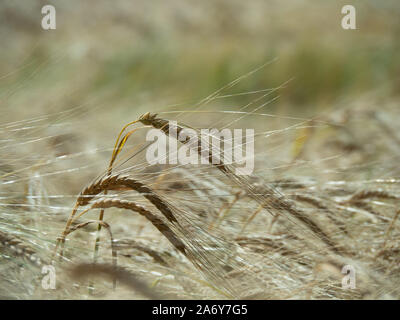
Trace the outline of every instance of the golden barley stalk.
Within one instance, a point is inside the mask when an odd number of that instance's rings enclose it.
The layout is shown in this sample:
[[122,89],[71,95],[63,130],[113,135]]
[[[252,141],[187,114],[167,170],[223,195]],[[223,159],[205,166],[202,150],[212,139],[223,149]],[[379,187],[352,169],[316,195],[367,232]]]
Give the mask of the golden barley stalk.
[[99,180],[86,187],[80,194],[77,200],[73,210],[68,220],[65,228],[59,240],[55,249],[55,253],[57,251],[59,243],[64,244],[66,236],[77,211],[79,207],[87,205],[94,197],[105,190],[112,190],[126,188],[136,191],[141,194],[147,199],[171,222],[178,223],[171,210],[167,204],[147,186],[140,182],[132,178],[126,176],[112,175]]
[[[236,175],[230,167],[225,165],[221,160],[219,164],[212,164],[213,155],[211,149],[208,156],[208,160],[210,164],[215,166],[229,178],[239,185],[244,188],[249,196],[261,205],[268,211],[275,210],[288,212],[293,217],[305,224],[312,232],[332,250],[337,253],[343,253],[336,243],[312,220],[303,212],[296,208],[294,206],[291,202],[279,194],[273,189],[267,186],[263,186],[263,191],[261,195],[259,193],[248,180],[241,176]],[[169,122],[165,119],[157,118],[157,114],[150,114],[149,112],[139,117],[139,121],[146,125],[150,125],[155,128],[163,131],[166,135],[170,134]],[[177,138],[184,127],[176,125]],[[187,137],[187,140],[181,141],[184,145],[189,142],[191,138]],[[197,148],[197,152],[202,156],[200,148]]]
[[113,199],[102,199],[97,201],[92,204],[91,209],[98,208],[104,209],[113,207],[118,208],[130,210],[138,213],[143,216],[153,224],[169,241],[175,248],[186,256],[186,252],[184,243],[180,240],[168,226],[159,218],[148,210],[134,202],[125,200]]

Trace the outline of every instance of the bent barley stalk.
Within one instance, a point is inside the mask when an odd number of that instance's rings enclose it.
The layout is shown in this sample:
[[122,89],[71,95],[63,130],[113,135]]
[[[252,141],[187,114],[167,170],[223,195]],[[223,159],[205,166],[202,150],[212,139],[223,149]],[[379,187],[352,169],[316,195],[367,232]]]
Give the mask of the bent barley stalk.
[[[229,178],[245,189],[248,195],[265,209],[270,212],[277,210],[278,212],[283,211],[289,213],[291,216],[300,221],[333,251],[336,253],[344,253],[343,249],[338,246],[320,227],[303,212],[294,207],[293,203],[291,202],[272,188],[264,185],[260,195],[260,190],[256,190],[254,186],[244,177],[236,175],[231,168],[223,163],[221,160],[219,164],[212,164],[213,155],[210,149],[208,156],[208,162],[216,167]],[[170,125],[168,120],[157,118],[157,114],[152,114],[148,112],[139,117],[138,120],[142,123],[163,131],[168,137],[170,133]],[[177,138],[184,127],[180,125],[176,125],[176,128],[172,128],[177,132]],[[180,142],[186,144],[191,140],[188,136],[186,139]],[[201,155],[199,156],[203,156],[199,145],[196,151]]]
[[343,233],[347,235],[348,231],[346,230],[345,223],[336,218],[334,213],[325,205],[322,203],[321,199],[307,195],[301,194],[294,194],[290,197],[294,200],[307,203],[316,208],[324,211],[324,212],[328,214],[326,215],[334,224],[338,226],[338,227]]
[[123,209],[127,209],[138,213],[143,216],[153,224],[169,241],[176,249],[186,256],[187,256],[184,243],[178,238],[176,236],[172,230],[159,218],[148,210],[132,201],[113,199],[103,199],[93,203],[90,209],[99,208],[104,209],[113,207]]
[[[224,270],[219,270],[218,265],[214,263],[215,262],[207,258],[203,261],[198,257],[202,255],[199,246],[202,242],[197,239],[192,239],[186,236],[185,241],[189,243],[188,247],[174,232],[171,228],[159,218],[148,210],[141,206],[131,201],[114,199],[102,199],[93,203],[90,209],[99,208],[105,209],[113,207],[117,208],[126,209],[136,212],[143,216],[148,220],[166,237],[169,242],[201,271],[206,278],[210,278],[226,290],[226,292],[221,291],[221,290],[209,283],[208,286],[219,293],[224,295],[229,298],[237,296],[236,292],[226,279],[222,279],[223,283],[219,278],[223,278]],[[213,268],[215,268],[216,273],[209,270]]]
[[364,190],[354,194],[347,202],[349,203],[353,203],[362,200],[374,198],[382,199],[395,200],[399,199],[400,197],[396,195],[394,195],[382,190]]
[[[167,135],[171,134],[169,121],[159,118],[154,114],[146,113],[134,121],[126,125],[121,131],[116,141],[106,176],[94,182],[82,190],[77,200],[55,249],[56,254],[59,243],[64,244],[66,236],[71,232],[88,224],[97,222],[99,224],[98,231],[103,226],[108,226],[102,221],[104,214],[104,210],[111,207],[125,209],[139,213],[152,223],[167,239],[174,247],[191,261],[203,274],[225,289],[229,298],[237,296],[233,285],[228,281],[226,276],[227,272],[233,272],[243,267],[238,261],[226,257],[226,240],[216,238],[203,230],[199,230],[184,214],[176,216],[179,210],[165,200],[144,183],[128,176],[112,175],[113,165],[128,139],[137,129],[132,130],[123,136],[124,131],[129,125],[140,122],[146,126],[151,126],[162,131]],[[211,149],[206,155],[208,163],[216,167],[230,179],[243,188],[247,195],[258,203],[262,207],[276,216],[282,212],[288,213],[288,219],[294,218],[300,221],[335,253],[343,252],[334,241],[312,220],[289,200],[272,187],[263,186],[261,190],[250,183],[245,177],[235,174],[233,168],[221,161],[217,164],[212,163],[213,156]],[[165,219],[165,221],[143,207],[131,201],[116,199],[103,199],[90,203],[100,193],[106,194],[110,191],[127,190],[134,190],[139,193],[158,209]],[[71,228],[71,224],[88,211],[97,208],[101,209],[99,221],[86,222]],[[78,208],[91,204],[90,208],[83,211],[77,216]],[[184,127],[177,124],[174,130],[179,135]],[[194,227],[193,230],[197,230],[196,236],[190,231],[186,229],[186,225]],[[198,145],[197,151],[200,156],[204,156]],[[191,140],[188,136],[182,143],[186,144]],[[184,219],[182,225],[176,218]],[[99,248],[97,244],[94,252]],[[98,235],[96,243],[100,240]]]
[[[225,271],[217,264],[226,261],[218,255],[226,256],[224,246],[221,246],[221,240],[216,238],[203,232],[206,240],[196,239],[187,235],[188,231],[181,227],[178,222],[167,203],[160,198],[154,191],[139,181],[128,177],[122,177],[118,175],[111,176],[113,164],[124,145],[127,139],[134,130],[125,135],[119,143],[118,142],[123,132],[130,124],[127,124],[120,133],[116,142],[106,177],[101,179],[85,188],[80,194],[67,222],[64,230],[58,240],[52,257],[57,253],[60,243],[62,247],[60,256],[63,257],[63,248],[66,236],[69,234],[71,226],[79,207],[87,205],[96,195],[102,192],[106,193],[112,190],[130,189],[136,191],[141,194],[155,206],[164,216],[171,225],[178,230],[179,236],[174,235],[174,234],[159,218],[131,203],[123,202],[115,202],[105,201],[97,203],[94,205],[101,208],[98,231],[101,229],[104,209],[111,206],[132,209],[145,215],[169,241],[173,244],[175,248],[186,256],[206,277],[210,278],[218,283],[225,289],[227,293],[223,292],[211,284],[209,286],[228,297],[232,297],[236,296],[235,290],[226,280],[220,281]],[[213,253],[211,247],[220,248],[221,252]],[[178,236],[184,237],[188,246],[184,245]],[[89,210],[84,210],[78,217],[79,217]],[[95,249],[95,258],[98,247],[96,244]],[[99,234],[95,242],[98,243],[99,239]],[[214,257],[211,261],[208,257]],[[203,246],[199,245],[203,242]]]
[[[105,178],[101,179],[85,188],[80,194],[78,198],[64,230],[57,243],[54,253],[57,252],[59,243],[64,244],[65,238],[72,223],[79,207],[87,205],[96,195],[107,190],[116,190],[126,188],[136,191],[141,194],[153,204],[156,208],[160,210],[169,221],[178,223],[172,212],[162,199],[158,196],[149,188],[142,183],[129,177],[123,176],[115,175],[113,176],[106,176]],[[62,250],[61,255],[62,257]]]
[[[133,121],[133,122],[126,124],[122,129],[119,134],[115,143],[113,151],[108,168],[107,173],[108,176],[111,176],[112,172],[113,165],[118,155],[122,149],[130,135],[131,135],[136,131],[140,129],[141,128],[134,129],[129,132],[123,137],[121,141],[120,140],[122,134],[128,126],[129,126],[139,121]],[[99,248],[100,240],[100,233],[102,225],[100,224],[99,224],[97,229],[97,233],[94,250],[94,262],[96,262]],[[99,221],[103,221],[104,217],[104,209],[101,209],[99,215]],[[104,191],[104,195],[107,195],[108,191],[106,188]]]
[[116,190],[126,188],[136,191],[144,196],[148,200],[158,209],[161,211],[168,221],[178,223],[174,215],[168,205],[151,189],[144,184],[137,180],[126,176],[115,175],[113,176],[109,176],[103,179],[101,179],[97,182],[89,186],[83,190],[77,200],[78,206],[83,206],[87,204],[98,194],[105,190]]
[[[227,245],[224,244],[222,239],[218,239],[202,230],[202,233],[195,236],[178,222],[173,213],[169,205],[151,189],[135,179],[126,176],[112,175],[99,180],[85,188],[78,197],[76,204],[67,222],[65,229],[59,239],[58,243],[64,243],[66,236],[71,232],[71,224],[89,210],[93,208],[99,208],[103,209],[114,207],[132,210],[146,217],[167,239],[177,250],[187,257],[190,262],[207,278],[218,284],[218,285],[226,291],[224,292],[211,284],[208,286],[230,298],[239,296],[234,287],[224,276],[228,271],[223,269],[228,267],[225,260],[220,256],[226,256],[226,251]],[[117,200],[100,200],[93,203],[91,208],[84,211],[76,217],[77,209],[82,206],[88,205],[95,196],[101,193],[106,189],[110,191],[114,190],[127,189],[133,190],[138,192],[146,198],[162,213],[166,220],[165,222],[149,211],[131,201]],[[231,260],[231,264],[230,268],[235,266],[235,262]],[[212,248],[218,248],[219,252],[215,252]],[[185,220],[185,223],[192,226],[189,221]]]

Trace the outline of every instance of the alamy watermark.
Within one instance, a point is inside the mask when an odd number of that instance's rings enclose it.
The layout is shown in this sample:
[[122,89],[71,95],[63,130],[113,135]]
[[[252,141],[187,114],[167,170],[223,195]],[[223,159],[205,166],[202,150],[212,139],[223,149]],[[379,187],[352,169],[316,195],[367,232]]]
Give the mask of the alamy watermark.
[[345,275],[342,279],[342,288],[345,289],[356,289],[356,271],[353,265],[344,265],[341,271],[341,273]]
[[43,290],[52,290],[56,289],[56,271],[54,266],[50,265],[44,265],[42,268],[42,274],[46,275],[42,278],[42,282],[41,282]]
[[[41,25],[44,30],[56,30],[56,8],[52,5],[44,5],[41,9],[41,13],[44,15],[41,21]],[[341,25],[343,29],[348,30],[352,30],[356,29],[356,8],[352,5],[345,5],[341,8],[341,12],[344,16],[341,20]]]
[[342,7],[341,13],[344,14],[344,15],[341,21],[342,28],[346,30],[352,29],[352,30],[356,29],[356,10],[354,6],[352,5],[346,5]]
[[56,10],[54,6],[52,5],[46,5],[42,7],[41,12],[44,15],[41,21],[41,25],[44,30],[55,30],[56,28]]
[[[235,164],[235,174],[240,175],[252,175],[254,168],[254,129],[210,129],[195,130],[190,128],[179,128],[176,121],[170,121],[168,127],[168,137],[162,130],[156,129],[152,129],[147,132],[146,141],[153,142],[147,149],[146,156],[146,160],[151,164],[176,164],[185,165],[189,164],[194,165],[221,164],[228,165]],[[182,142],[178,149],[178,141]]]

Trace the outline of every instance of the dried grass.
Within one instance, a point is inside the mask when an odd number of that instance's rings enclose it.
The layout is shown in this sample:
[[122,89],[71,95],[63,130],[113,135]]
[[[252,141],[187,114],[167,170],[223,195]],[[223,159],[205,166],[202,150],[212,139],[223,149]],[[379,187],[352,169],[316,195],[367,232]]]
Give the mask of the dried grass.
[[[265,185],[256,189],[245,177],[236,175],[230,166],[226,165],[221,161],[217,164],[212,163],[213,156],[212,152],[213,148],[210,148],[208,159],[209,163],[215,166],[229,178],[245,190],[249,197],[258,202],[263,208],[272,213],[275,211],[288,213],[292,217],[303,223],[310,230],[334,252],[339,253],[344,253],[343,248],[334,242],[328,234],[315,222],[301,211],[291,202],[271,187]],[[150,125],[155,128],[161,130],[168,136],[170,132],[169,121],[159,118],[158,119],[156,114],[151,114],[149,112],[139,117],[139,121],[146,125]],[[174,129],[177,133],[177,137],[184,128],[178,124]],[[188,137],[187,139],[181,142],[186,145],[191,139]],[[201,157],[202,155],[199,145],[197,146],[197,151]]]
[[[26,211],[20,199],[13,199],[8,208],[20,214],[13,228],[19,232],[0,232],[0,242],[4,259],[22,259],[27,270],[31,264],[35,269],[49,258],[48,252],[54,242],[43,243],[36,233],[42,235],[48,230],[61,230],[54,253],[60,253],[61,263],[54,262],[60,276],[57,293],[62,297],[77,294],[71,286],[70,279],[90,277],[89,292],[98,296],[105,293],[118,298],[119,285],[112,292],[108,282],[127,284],[133,295],[148,298],[228,298],[273,299],[282,298],[341,299],[390,298],[398,296],[399,259],[398,228],[398,179],[387,177],[383,179],[335,180],[331,178],[320,184],[297,173],[319,135],[317,130],[308,138],[307,147],[289,165],[276,169],[276,176],[243,177],[235,174],[235,164],[212,164],[212,153],[208,155],[209,164],[202,167],[172,166],[159,167],[129,160],[147,148],[137,138],[128,150],[127,143],[141,127],[128,129],[131,125],[138,124],[158,129],[169,135],[169,121],[147,113],[123,128],[116,141],[108,167],[101,176],[88,185],[76,196],[68,221],[50,211],[52,200],[34,200],[36,195],[43,196],[46,192],[27,192]],[[93,263],[81,263],[89,258],[88,234],[75,231],[86,229],[93,230],[94,225],[98,231],[105,227],[111,240],[102,242],[97,231]],[[347,263],[357,268],[357,289],[352,292],[341,288],[341,267]],[[34,271],[36,293],[26,292],[39,298],[46,295],[41,289]],[[7,172],[7,179],[21,179],[20,173]],[[113,254],[99,255],[102,245]],[[363,147],[345,151],[351,153],[364,152]],[[34,214],[41,209],[44,213],[39,221]],[[344,171],[349,167],[355,173],[357,168],[346,163]],[[100,211],[99,219],[90,218],[91,213],[96,214]],[[178,133],[188,125],[178,124]],[[45,221],[47,230],[38,230]],[[14,267],[7,263],[6,274]],[[336,125],[333,130],[340,131],[342,126]],[[277,134],[277,151],[281,143]],[[362,144],[353,137],[355,146]],[[63,273],[72,267],[74,273]],[[12,283],[3,287],[8,289],[16,284]],[[14,295],[22,296],[23,289]],[[118,239],[121,235],[127,239],[123,241]],[[65,224],[62,232],[60,221]]]

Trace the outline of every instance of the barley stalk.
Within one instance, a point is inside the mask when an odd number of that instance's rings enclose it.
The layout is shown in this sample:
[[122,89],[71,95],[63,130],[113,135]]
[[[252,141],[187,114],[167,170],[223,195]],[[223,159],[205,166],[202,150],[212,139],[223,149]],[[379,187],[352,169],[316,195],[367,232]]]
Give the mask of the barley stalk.
[[[245,189],[248,195],[270,212],[274,210],[281,211],[281,210],[285,211],[295,218],[300,221],[333,251],[337,253],[342,253],[342,251],[334,241],[312,220],[302,211],[294,207],[293,203],[278,193],[273,188],[263,185],[262,195],[257,194],[257,191],[251,183],[244,177],[236,175],[230,167],[226,165],[221,161],[217,164],[212,164],[213,155],[210,149],[208,156],[208,161],[210,164],[215,166],[229,178]],[[157,114],[150,114],[149,112],[139,117],[139,121],[146,125],[150,125],[155,128],[163,131],[168,137],[170,133],[170,128],[169,123],[166,119],[157,118]],[[176,125],[177,138],[184,127]],[[186,140],[180,141],[184,144],[188,143],[191,139],[187,136]],[[196,151],[202,156],[199,146]]]
[[123,188],[127,188],[136,191],[141,194],[147,199],[159,210],[164,214],[168,221],[178,223],[171,210],[167,204],[147,186],[136,180],[126,176],[113,175],[111,176],[107,176],[87,186],[80,194],[65,227],[64,231],[58,241],[54,253],[56,253],[58,248],[59,243],[63,244],[65,242],[65,238],[72,223],[79,207],[87,205],[95,196],[106,190],[117,190]]
[[[227,291],[225,292],[210,284],[208,285],[218,292],[223,294],[230,298],[237,296],[234,288],[225,278],[223,280],[224,270],[220,268],[216,259],[220,260],[220,258],[212,258],[212,253],[207,251],[207,249],[202,247],[203,245],[207,246],[208,244],[201,242],[201,239],[195,239],[191,237],[189,231],[183,228],[178,224],[170,222],[174,226],[177,228],[179,235],[175,232],[162,220],[145,208],[131,201],[115,199],[101,199],[92,204],[91,209],[98,208],[104,209],[113,207],[130,210],[140,214],[148,220],[166,237],[169,242],[201,271],[206,278],[210,278],[215,282],[220,284]],[[180,239],[180,236],[184,237],[185,242]],[[186,233],[188,236],[184,236]]]
[[399,199],[399,196],[394,195],[382,190],[365,190],[354,194],[348,201],[350,203],[358,202],[358,201],[367,199],[376,198],[394,200]]
[[21,257],[29,261],[38,266],[42,264],[41,260],[34,249],[28,245],[21,239],[12,234],[0,231],[0,245],[8,250],[12,252],[17,256]]
[[101,179],[85,188],[78,197],[77,202],[79,206],[83,206],[88,204],[94,197],[100,193],[105,190],[115,190],[127,188],[136,191],[142,195],[153,204],[156,208],[161,211],[168,221],[177,223],[178,222],[175,217],[168,205],[151,189],[143,183],[137,180],[127,176],[114,175],[112,176],[108,176],[102,179]]
[[186,256],[186,252],[184,243],[180,240],[168,226],[159,218],[148,210],[134,202],[125,200],[113,199],[104,199],[96,201],[92,204],[91,209],[100,208],[104,209],[113,207],[117,208],[130,210],[138,213],[143,216],[153,224],[169,241],[176,249]]
[[[113,165],[118,155],[122,149],[130,135],[139,129],[136,129],[131,131],[127,133],[119,143],[118,145],[118,141],[120,140],[122,134],[128,126],[129,126],[137,122],[138,121],[134,121],[130,123],[129,123],[123,127],[119,134],[115,143],[113,152],[110,161],[107,173],[108,176],[111,176],[112,172]],[[102,225],[100,224],[99,224],[97,229],[97,233],[94,250],[94,262],[96,262],[99,248],[100,240],[100,233]],[[100,213],[99,214],[99,221],[103,221],[104,215],[104,209],[101,209]],[[104,195],[107,195],[108,191],[108,189],[104,189]]]

